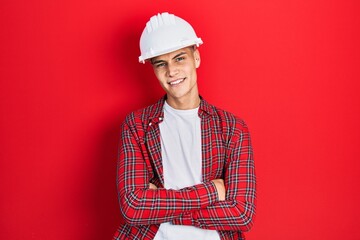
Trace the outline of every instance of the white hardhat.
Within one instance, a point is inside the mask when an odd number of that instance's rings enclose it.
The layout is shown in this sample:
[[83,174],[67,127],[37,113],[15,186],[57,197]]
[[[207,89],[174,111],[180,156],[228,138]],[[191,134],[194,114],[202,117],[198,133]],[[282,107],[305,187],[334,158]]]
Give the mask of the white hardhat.
[[165,12],[151,17],[142,33],[140,40],[140,44],[141,56],[139,56],[139,62],[145,63],[145,60],[180,49],[186,47],[194,45],[198,46],[203,43],[201,39],[197,37],[195,31],[189,23],[182,19],[172,14]]

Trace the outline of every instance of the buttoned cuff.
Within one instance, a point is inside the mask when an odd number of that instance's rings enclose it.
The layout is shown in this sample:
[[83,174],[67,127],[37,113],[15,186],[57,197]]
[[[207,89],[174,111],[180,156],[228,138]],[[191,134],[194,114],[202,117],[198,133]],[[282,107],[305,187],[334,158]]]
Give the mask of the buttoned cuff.
[[210,205],[211,205],[219,200],[219,198],[215,184],[211,181],[198,185],[197,190],[198,196],[200,200],[201,204],[202,207],[206,207]]

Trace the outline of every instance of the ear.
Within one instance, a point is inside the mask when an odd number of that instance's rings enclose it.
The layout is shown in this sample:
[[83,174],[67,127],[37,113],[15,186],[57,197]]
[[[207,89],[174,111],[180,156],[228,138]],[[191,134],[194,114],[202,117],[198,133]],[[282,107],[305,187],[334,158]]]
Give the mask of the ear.
[[194,55],[195,64],[196,68],[199,68],[201,62],[200,53],[198,49],[196,48],[195,48],[193,53]]

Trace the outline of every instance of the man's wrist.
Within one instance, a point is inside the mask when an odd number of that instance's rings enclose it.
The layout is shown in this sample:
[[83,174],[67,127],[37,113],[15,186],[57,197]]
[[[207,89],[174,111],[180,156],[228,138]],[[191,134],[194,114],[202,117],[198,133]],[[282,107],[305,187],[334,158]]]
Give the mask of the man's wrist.
[[203,207],[207,207],[207,206],[212,204],[218,201],[219,199],[219,197],[215,183],[214,183],[211,181],[207,182],[205,182],[203,183],[203,187],[199,188],[198,191],[200,201],[203,206]]

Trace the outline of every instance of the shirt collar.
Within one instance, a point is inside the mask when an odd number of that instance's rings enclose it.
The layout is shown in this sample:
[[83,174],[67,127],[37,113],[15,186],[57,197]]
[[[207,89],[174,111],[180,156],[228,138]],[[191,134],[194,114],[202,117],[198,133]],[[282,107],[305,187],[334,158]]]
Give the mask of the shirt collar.
[[200,94],[201,103],[200,101],[199,114],[200,117],[204,115],[205,114],[209,115],[210,116],[215,114],[213,113],[215,113],[212,105],[210,105]]
[[[164,116],[164,110],[163,112],[164,103],[166,99],[166,95],[164,95],[158,102],[153,105],[153,106],[150,110],[150,118],[151,122],[157,122],[162,121],[162,120]],[[202,117],[208,115],[210,116],[214,114],[214,110],[212,106],[201,96],[200,97],[201,101],[200,102],[199,111],[198,113],[200,117]]]

